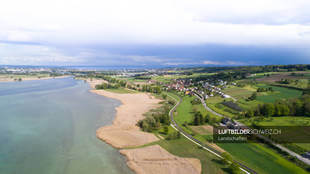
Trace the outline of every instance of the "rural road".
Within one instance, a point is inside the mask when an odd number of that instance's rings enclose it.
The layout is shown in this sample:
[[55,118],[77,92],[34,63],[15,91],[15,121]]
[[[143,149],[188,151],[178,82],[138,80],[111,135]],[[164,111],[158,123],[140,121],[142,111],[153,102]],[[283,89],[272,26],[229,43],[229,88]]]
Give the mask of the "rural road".
[[[207,146],[195,138],[191,135],[187,133],[178,125],[174,119],[173,114],[173,113],[176,109],[178,105],[182,102],[182,98],[179,98],[179,100],[177,100],[173,97],[168,94],[167,94],[169,97],[173,99],[177,102],[175,106],[169,111],[169,115],[172,123],[171,124],[172,127],[176,130],[180,132],[183,136],[197,145],[201,147],[205,150],[206,150],[216,156],[222,159],[224,157],[222,157],[220,152],[209,146]],[[233,162],[237,162],[241,167],[239,168],[244,172],[248,174],[257,174],[255,171],[246,166],[239,162],[235,161]]]
[[[276,143],[269,139],[265,137],[260,135],[259,137],[267,141],[274,146],[280,149],[285,152],[286,152],[292,156],[296,157],[298,159],[308,165],[310,165],[310,160],[306,158],[305,158],[298,154],[286,148],[281,145]],[[227,117],[223,115],[214,111],[206,105],[205,101],[197,94],[195,93],[194,95],[198,98],[199,98],[205,109],[210,112],[218,116],[223,117]],[[239,122],[235,120],[234,121],[238,126],[247,127],[247,126],[242,123]]]

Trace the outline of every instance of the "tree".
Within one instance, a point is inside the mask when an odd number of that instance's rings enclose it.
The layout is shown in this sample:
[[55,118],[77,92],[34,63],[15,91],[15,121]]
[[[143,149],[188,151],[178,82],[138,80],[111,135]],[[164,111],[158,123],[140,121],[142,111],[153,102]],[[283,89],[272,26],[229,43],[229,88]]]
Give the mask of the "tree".
[[195,112],[194,117],[194,125],[200,125],[204,123],[203,117],[201,113],[202,112],[197,111],[199,112]]
[[306,102],[308,103],[304,103],[304,108],[305,116],[310,116],[310,102]]
[[167,94],[162,94],[163,99],[166,99],[167,98]]
[[275,105],[275,111],[274,115],[277,116],[282,116],[282,106],[283,108],[282,104],[278,103]]
[[295,111],[291,114],[294,115],[298,116],[302,116],[304,115],[304,111],[303,102],[300,100],[296,100],[294,101],[293,101],[291,109],[291,110]]
[[252,100],[256,100],[257,96],[257,93],[255,91],[248,99],[252,101]]
[[230,170],[232,174],[240,174],[241,172],[240,165],[238,163],[234,162],[233,161],[229,167]]
[[181,139],[181,134],[178,130],[177,135],[178,140],[180,137]]
[[268,104],[264,104],[260,109],[261,114],[264,116],[273,116],[275,112],[275,109],[273,104],[271,103],[266,103]]
[[200,120],[199,124],[201,125],[205,124],[204,123],[203,115],[199,112],[200,113],[199,116],[199,120]]
[[303,91],[303,95],[310,95],[310,85],[308,85],[308,88]]
[[205,117],[205,122],[208,123],[210,122],[210,115],[208,113]]
[[251,109],[247,111],[245,115],[245,117],[250,118],[254,116],[254,111]]
[[222,161],[223,164],[228,164],[232,161],[232,157],[231,156],[228,152],[224,152],[220,155],[223,157],[221,161]]
[[290,110],[288,105],[283,105],[282,110],[282,114],[283,116],[287,116],[290,115]]
[[164,126],[164,134],[167,135],[169,134],[169,130],[168,126]]

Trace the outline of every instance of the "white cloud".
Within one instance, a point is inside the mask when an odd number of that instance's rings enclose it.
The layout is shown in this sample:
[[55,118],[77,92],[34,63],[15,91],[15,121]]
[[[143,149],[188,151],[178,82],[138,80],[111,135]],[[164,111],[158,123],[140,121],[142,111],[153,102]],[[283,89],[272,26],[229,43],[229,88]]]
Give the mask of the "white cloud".
[[212,61],[207,60],[203,61],[203,64],[208,65],[222,65],[222,63],[217,61]]
[[214,61],[206,60],[202,62],[204,63],[202,64],[207,65],[248,65],[252,63],[250,62],[246,62],[248,63],[237,61],[228,61],[230,60],[226,61],[220,61],[222,62],[217,61]]
[[0,40],[37,41],[58,44],[82,44],[105,43],[109,44],[130,43],[169,44],[190,44],[213,43],[236,44],[260,44],[309,43],[309,38],[305,39],[298,32],[310,31],[308,24],[310,20],[310,13],[308,9],[310,2],[305,0],[263,0],[259,1],[237,0],[190,0],[158,0],[154,1],[136,0],[117,0],[113,1],[103,0],[76,0],[72,1],[54,0],[31,0],[25,1],[11,0],[3,3],[0,7],[0,34]]
[[[0,41],[13,44],[26,43],[38,43],[42,45],[23,46],[5,46],[6,50],[0,47],[0,64],[25,63],[42,63],[47,62],[53,64],[57,62],[65,62],[73,64],[81,63],[100,62],[110,63],[116,60],[123,60],[122,63],[142,62],[146,63],[151,62],[166,64],[172,62],[163,58],[150,55],[144,56],[133,54],[125,55],[107,53],[103,50],[85,51],[82,46],[89,45],[137,44],[168,45],[195,45],[211,43],[218,44],[251,45],[257,46],[266,45],[274,46],[283,45],[310,45],[310,13],[308,9],[310,1],[306,0],[262,0],[258,1],[240,0],[154,0],[147,1],[143,0],[40,0],[29,0],[25,1],[15,0],[1,2],[0,10]],[[64,48],[70,48],[80,47],[76,53],[70,53]],[[219,65],[223,62],[211,61],[205,61],[205,64]],[[230,62],[225,63],[233,65],[240,62]]]

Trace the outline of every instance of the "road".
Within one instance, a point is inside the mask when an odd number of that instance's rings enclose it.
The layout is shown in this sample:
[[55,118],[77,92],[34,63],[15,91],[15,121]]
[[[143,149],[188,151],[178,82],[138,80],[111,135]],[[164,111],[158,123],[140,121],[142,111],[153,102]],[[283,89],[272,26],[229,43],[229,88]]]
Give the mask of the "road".
[[[305,158],[298,154],[292,151],[281,145],[276,143],[269,139],[263,136],[258,136],[268,142],[274,146],[289,154],[294,157],[308,165],[310,165],[310,161],[309,159]],[[198,98],[199,98],[205,109],[210,112],[218,116],[223,117],[227,117],[223,115],[214,111],[206,105],[205,101],[198,95],[195,93],[194,95]],[[247,127],[247,126],[242,123],[235,120],[234,121],[238,126]]]
[[[178,125],[174,119],[173,114],[178,105],[182,102],[182,98],[179,98],[179,100],[177,100],[173,97],[168,94],[167,95],[172,98],[177,102],[176,104],[169,112],[170,119],[172,123],[171,124],[171,125],[174,129],[178,131],[186,138],[197,145],[201,147],[205,150],[206,150],[216,156],[222,159],[221,153],[213,148],[204,144],[195,138],[191,135],[187,133]],[[235,161],[233,162],[237,162],[241,167],[239,168],[244,172],[248,174],[256,174],[256,172],[250,168],[239,162]]]

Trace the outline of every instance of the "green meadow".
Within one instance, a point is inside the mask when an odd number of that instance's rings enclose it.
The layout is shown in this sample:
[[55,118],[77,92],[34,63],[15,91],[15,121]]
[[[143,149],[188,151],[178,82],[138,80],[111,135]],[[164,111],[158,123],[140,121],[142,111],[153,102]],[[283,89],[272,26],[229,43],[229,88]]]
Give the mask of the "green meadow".
[[[258,126],[310,126],[310,118],[308,117],[300,117],[287,116],[283,117],[279,117],[261,118],[260,119],[256,118],[244,119],[240,120],[240,121],[249,126],[253,123],[254,123]],[[310,151],[310,143],[293,143],[296,145],[305,150]],[[296,152],[298,152],[299,151],[295,151],[295,149],[290,149]]]
[[181,125],[186,122],[189,123],[191,123],[193,119],[193,113],[191,101],[195,98],[194,97],[186,96],[182,98],[184,99],[183,100],[177,108],[176,111],[174,118],[177,123]]
[[297,98],[301,96],[302,95],[302,91],[299,90],[282,87],[272,86],[263,84],[259,84],[258,87],[265,87],[263,88],[273,87],[271,88],[275,91],[271,92],[269,92],[261,94],[260,93],[257,97],[257,100],[266,103],[271,103],[276,101],[277,100],[284,99]]
[[271,149],[262,144],[254,143],[220,143],[216,145],[218,145],[222,148],[229,152],[233,157],[235,159],[242,162],[248,166],[252,168],[257,172],[261,174],[285,174],[289,173],[294,174],[306,174],[307,172],[302,169],[291,162],[285,159],[281,156]]

